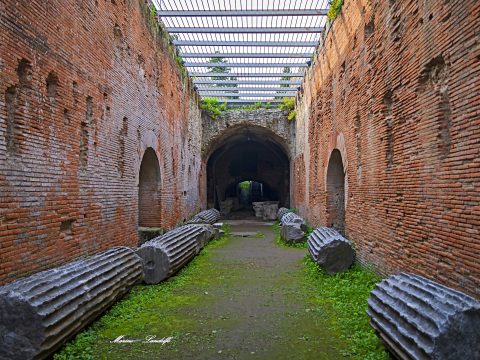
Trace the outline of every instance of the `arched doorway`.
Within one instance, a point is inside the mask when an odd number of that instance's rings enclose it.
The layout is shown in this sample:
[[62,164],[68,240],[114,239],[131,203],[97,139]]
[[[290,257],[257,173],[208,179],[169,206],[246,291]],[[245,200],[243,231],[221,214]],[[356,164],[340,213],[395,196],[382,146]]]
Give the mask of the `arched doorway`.
[[139,174],[138,212],[138,223],[140,227],[160,227],[161,223],[161,200],[160,177],[160,170],[157,157],[155,151],[149,147],[145,152],[141,164]]
[[280,206],[290,206],[290,164],[286,145],[273,133],[268,129],[253,126],[241,127],[229,128],[211,151],[207,164],[207,195],[208,207],[213,206],[220,210],[231,209],[231,211],[248,209],[253,212],[252,201],[278,201]]
[[338,149],[334,149],[331,154],[328,165],[327,172],[327,226],[337,229],[341,234],[345,235],[345,176],[341,154]]

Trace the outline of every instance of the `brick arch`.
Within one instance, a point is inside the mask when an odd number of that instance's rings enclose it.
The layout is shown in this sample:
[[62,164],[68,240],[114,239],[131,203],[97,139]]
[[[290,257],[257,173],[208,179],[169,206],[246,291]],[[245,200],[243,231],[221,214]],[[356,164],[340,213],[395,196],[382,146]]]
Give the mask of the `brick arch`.
[[142,227],[160,227],[161,223],[161,193],[160,170],[158,158],[155,151],[152,147],[148,147],[145,151],[142,159],[139,171],[138,198],[138,225]]
[[345,177],[346,179],[341,153],[338,149],[334,149],[331,153],[326,172],[326,190],[327,194],[326,198],[327,222],[327,227],[333,227],[343,234],[345,233],[345,202],[346,198],[345,193]]
[[345,140],[344,134],[341,132],[334,132],[330,137],[328,145],[328,151],[324,160],[324,167],[325,171],[324,176],[325,191],[327,191],[327,172],[329,161],[334,150],[338,150],[340,152],[342,160],[344,175],[345,173],[345,211],[348,204],[348,194],[349,190],[348,181],[348,171],[347,173],[348,165],[348,161]]
[[158,138],[156,134],[153,131],[149,130],[142,133],[139,143],[138,152],[138,156],[135,160],[134,164],[133,164],[135,171],[136,176],[135,181],[135,186],[139,186],[139,174],[141,163],[145,153],[148,148],[152,148],[155,152],[157,156],[159,168],[162,169],[162,158],[157,154],[161,153]]
[[282,206],[290,206],[290,160],[287,144],[270,129],[254,125],[238,125],[229,127],[222,133],[205,153],[207,169],[207,198],[208,206],[221,207],[221,202],[226,200],[227,188],[244,180],[249,180],[268,185],[270,191],[264,200],[270,200],[279,201]]

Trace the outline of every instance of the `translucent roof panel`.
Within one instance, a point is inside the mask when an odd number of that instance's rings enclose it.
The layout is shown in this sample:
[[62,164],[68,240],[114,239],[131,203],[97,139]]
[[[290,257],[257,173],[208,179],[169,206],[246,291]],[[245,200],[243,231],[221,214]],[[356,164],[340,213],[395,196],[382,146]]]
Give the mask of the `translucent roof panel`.
[[262,101],[277,101],[284,96],[294,96],[300,84],[305,70],[309,65],[326,23],[326,15],[329,7],[328,0],[182,0],[152,0],[160,18],[171,35],[199,92],[202,97],[214,97],[234,103]]

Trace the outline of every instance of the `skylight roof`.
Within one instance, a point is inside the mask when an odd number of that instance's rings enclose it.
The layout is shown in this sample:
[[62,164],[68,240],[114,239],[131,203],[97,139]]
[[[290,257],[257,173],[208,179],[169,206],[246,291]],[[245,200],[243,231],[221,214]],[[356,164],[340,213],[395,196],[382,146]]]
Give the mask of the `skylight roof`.
[[326,22],[326,16],[329,5],[327,0],[180,0],[152,0],[162,21],[173,38],[201,97],[215,97],[228,103],[277,102],[284,96],[295,96],[306,68],[309,64]]

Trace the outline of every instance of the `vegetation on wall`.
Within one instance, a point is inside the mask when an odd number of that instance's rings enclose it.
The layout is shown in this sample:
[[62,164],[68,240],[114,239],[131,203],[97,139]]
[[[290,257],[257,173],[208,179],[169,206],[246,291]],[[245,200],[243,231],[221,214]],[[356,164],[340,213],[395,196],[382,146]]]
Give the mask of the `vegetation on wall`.
[[283,110],[289,111],[288,117],[288,120],[292,120],[295,119],[297,113],[295,109],[295,99],[292,97],[284,97],[281,102],[280,105],[280,109]]
[[205,113],[213,119],[216,119],[223,112],[227,110],[227,104],[226,102],[220,103],[217,98],[203,98],[201,102],[200,107]]
[[256,110],[264,108],[264,109],[268,109],[271,107],[271,103],[269,102],[265,103],[261,102],[257,102],[253,104],[248,104],[233,108],[232,109],[240,110],[244,110],[249,111]]
[[330,8],[327,15],[328,20],[331,22],[334,20],[340,11],[343,4],[343,0],[332,0],[330,3]]

